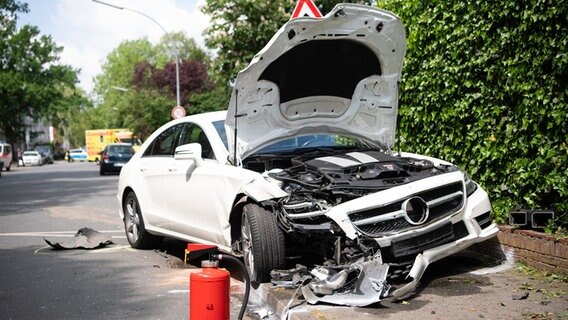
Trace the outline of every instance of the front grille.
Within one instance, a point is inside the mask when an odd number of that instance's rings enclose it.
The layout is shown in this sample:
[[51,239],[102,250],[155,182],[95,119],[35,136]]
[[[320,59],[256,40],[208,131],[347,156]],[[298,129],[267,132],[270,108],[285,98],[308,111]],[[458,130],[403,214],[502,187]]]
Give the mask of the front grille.
[[464,238],[469,234],[463,221],[454,224],[448,223],[434,230],[418,235],[413,235],[405,239],[393,241],[390,248],[389,256],[399,260],[402,258],[422,252],[425,250],[432,248],[454,241]]
[[[403,202],[410,197],[420,197],[429,204],[429,217],[423,224],[428,224],[439,220],[449,216],[461,209],[464,203],[463,188],[462,181],[417,193],[395,202],[379,207],[361,211],[349,213],[349,217],[357,229],[369,236],[378,236],[402,232],[417,227],[409,223],[404,217],[401,210]],[[398,211],[398,217],[388,218],[381,219],[389,215],[397,215]],[[383,221],[372,221],[376,218]]]
[[398,258],[419,253],[427,249],[435,247],[451,241],[454,239],[454,235],[452,225],[449,223],[441,227],[432,231],[418,235],[414,235],[410,238],[403,240],[393,241],[391,245],[391,250],[393,257]]
[[475,217],[475,219],[479,225],[482,230],[491,225],[492,221],[492,220],[490,212],[487,212],[477,217]]

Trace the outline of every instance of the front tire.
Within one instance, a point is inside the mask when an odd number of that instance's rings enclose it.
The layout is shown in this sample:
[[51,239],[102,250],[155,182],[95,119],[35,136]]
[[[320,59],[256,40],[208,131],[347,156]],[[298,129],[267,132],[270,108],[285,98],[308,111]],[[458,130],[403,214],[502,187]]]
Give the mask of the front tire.
[[252,286],[257,289],[261,282],[270,281],[270,272],[274,269],[281,269],[285,267],[285,250],[284,235],[277,223],[277,218],[275,213],[266,210],[255,204],[249,204],[244,206],[242,215],[241,236],[243,247],[243,253],[245,266],[250,276]]
[[162,237],[152,235],[146,231],[139,203],[134,192],[129,192],[123,204],[124,220],[125,230],[128,242],[130,243],[131,247],[138,249],[147,249],[154,248],[162,241]]

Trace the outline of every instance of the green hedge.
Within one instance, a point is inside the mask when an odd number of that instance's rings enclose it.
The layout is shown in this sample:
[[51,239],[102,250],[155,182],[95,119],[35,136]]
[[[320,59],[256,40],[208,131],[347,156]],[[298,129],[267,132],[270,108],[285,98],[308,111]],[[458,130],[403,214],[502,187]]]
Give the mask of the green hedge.
[[406,27],[408,44],[401,89],[400,145],[402,150],[410,150],[446,159],[461,166],[489,192],[498,221],[503,222],[512,208],[533,208],[554,209],[559,218],[556,223],[567,226],[568,172],[567,106],[568,54],[568,0],[504,1],[424,1],[382,0],[378,5],[399,15]]

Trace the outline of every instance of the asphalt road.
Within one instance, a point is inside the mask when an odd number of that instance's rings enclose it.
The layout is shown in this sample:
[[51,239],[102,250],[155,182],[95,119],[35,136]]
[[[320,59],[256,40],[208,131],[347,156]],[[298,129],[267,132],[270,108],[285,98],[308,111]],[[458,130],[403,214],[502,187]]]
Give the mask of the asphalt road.
[[[182,261],[185,244],[177,241],[165,241],[160,250],[135,250],[130,248],[124,235],[122,222],[117,215],[118,205],[116,198],[118,175],[99,176],[97,165],[90,163],[77,163],[58,162],[41,167],[12,167],[12,171],[3,173],[0,179],[0,319],[188,319],[188,277],[194,266],[184,266]],[[47,245],[43,238],[53,241],[69,240],[81,227],[89,227],[111,236],[114,244],[104,249],[56,251]],[[240,301],[233,299],[233,314],[237,313]],[[234,283],[233,292],[242,292],[238,283]]]
[[[185,243],[166,239],[159,250],[133,250],[128,244],[117,212],[118,206],[116,199],[117,175],[100,176],[96,164],[56,162],[42,167],[12,167],[12,171],[3,173],[0,179],[0,319],[187,319],[189,306],[189,274],[195,271],[199,261],[191,261],[192,265],[185,266],[182,261]],[[283,315],[288,308],[289,319],[460,319],[568,319],[568,284],[518,272],[514,268],[504,271],[501,266],[484,258],[474,248],[466,254],[439,262],[429,267],[415,296],[405,301],[396,303],[387,300],[367,308],[336,307],[327,305],[308,306],[293,290],[272,287],[268,284],[262,286],[252,298],[255,302],[245,319],[259,319],[264,312],[273,312],[266,319],[276,319],[275,315]],[[107,248],[92,250],[55,251],[45,243],[44,238],[54,241],[68,240],[82,227],[89,227],[111,236],[114,243]],[[243,284],[233,279],[231,283],[231,319],[235,319],[241,304]],[[228,265],[230,271],[236,270]]]

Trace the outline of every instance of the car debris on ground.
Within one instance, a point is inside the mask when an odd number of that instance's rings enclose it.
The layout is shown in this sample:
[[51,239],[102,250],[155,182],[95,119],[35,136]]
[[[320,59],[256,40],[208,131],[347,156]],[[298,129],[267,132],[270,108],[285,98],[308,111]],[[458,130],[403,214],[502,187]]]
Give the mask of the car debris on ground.
[[50,241],[44,238],[45,242],[56,250],[86,249],[90,250],[95,249],[106,247],[108,245],[113,244],[112,238],[109,236],[87,227],[79,229],[72,239],[67,241],[58,242]]

